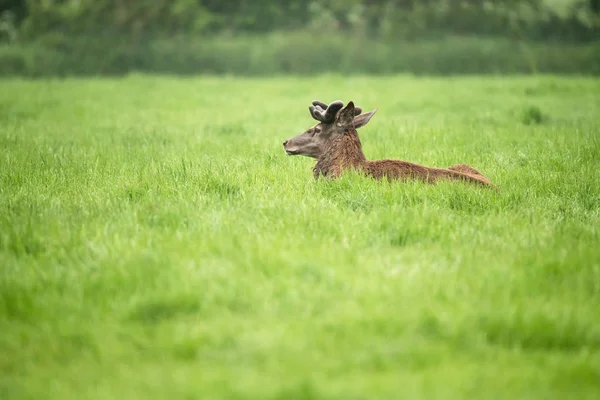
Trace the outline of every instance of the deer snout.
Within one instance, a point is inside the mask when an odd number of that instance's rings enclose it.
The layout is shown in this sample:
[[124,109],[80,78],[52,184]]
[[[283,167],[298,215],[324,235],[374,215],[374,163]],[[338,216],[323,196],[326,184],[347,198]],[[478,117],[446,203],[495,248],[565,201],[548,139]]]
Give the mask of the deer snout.
[[288,140],[286,140],[283,142],[283,146],[285,146],[288,142]]

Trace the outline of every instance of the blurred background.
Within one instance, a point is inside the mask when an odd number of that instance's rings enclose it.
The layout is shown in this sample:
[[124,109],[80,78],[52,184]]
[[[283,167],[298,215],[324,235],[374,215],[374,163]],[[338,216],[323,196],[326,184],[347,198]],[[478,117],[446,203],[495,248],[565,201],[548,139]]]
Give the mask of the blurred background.
[[0,75],[47,76],[92,75],[119,75],[134,71],[152,73],[185,74],[233,74],[237,75],[308,74],[331,72],[366,74],[412,73],[417,74],[527,73],[600,74],[600,0],[320,0],[313,1],[285,0],[0,0]]

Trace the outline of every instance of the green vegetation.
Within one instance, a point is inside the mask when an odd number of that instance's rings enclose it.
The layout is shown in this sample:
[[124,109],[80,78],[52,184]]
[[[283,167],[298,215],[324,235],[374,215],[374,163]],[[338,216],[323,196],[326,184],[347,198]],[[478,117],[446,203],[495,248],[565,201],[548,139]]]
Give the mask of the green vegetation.
[[[110,399],[159,398],[352,399],[397,398],[597,399],[600,394],[600,162],[600,81],[591,79],[550,77],[420,79],[406,76],[381,78],[328,75],[270,79],[180,78],[134,75],[122,79],[0,80],[0,367],[0,396],[4,399]],[[306,107],[312,99],[354,101],[366,109],[380,107],[376,116],[360,133],[368,158],[399,158],[437,167],[466,162],[484,173],[501,188],[500,193],[459,183],[380,183],[351,174],[332,182],[312,180],[312,160],[285,156],[280,143],[313,124]]]
[[250,2],[227,0],[60,0],[7,0],[0,3],[0,76],[48,77],[78,75],[112,75],[130,72],[180,74],[231,74],[249,76],[267,76],[290,73],[298,74],[333,73],[385,74],[410,73],[423,75],[476,74],[532,74],[539,73],[600,75],[600,2],[596,0],[513,0],[501,1],[479,0],[335,0],[291,1],[254,0]]
[[361,37],[332,34],[324,40],[315,41],[313,32],[303,33],[277,33],[236,38],[215,37],[198,40],[170,39],[150,41],[133,48],[125,45],[116,45],[111,41],[79,39],[66,42],[60,49],[39,44],[29,44],[0,46],[0,75],[37,77],[103,75],[119,75],[134,71],[184,75],[207,74],[227,74],[241,76],[267,76],[289,74],[311,75],[322,72],[385,75],[399,73],[411,73],[417,75],[512,74],[532,74],[539,73],[600,75],[600,41],[588,43],[546,43],[524,42],[507,39],[476,37],[452,37],[409,42],[384,42]]

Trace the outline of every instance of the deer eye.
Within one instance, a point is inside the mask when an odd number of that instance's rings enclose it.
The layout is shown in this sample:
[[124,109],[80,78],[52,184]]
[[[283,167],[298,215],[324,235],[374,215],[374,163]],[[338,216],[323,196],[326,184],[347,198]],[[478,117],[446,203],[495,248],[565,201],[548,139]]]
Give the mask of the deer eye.
[[314,128],[313,133],[313,134],[317,134],[321,132],[321,129],[319,128]]

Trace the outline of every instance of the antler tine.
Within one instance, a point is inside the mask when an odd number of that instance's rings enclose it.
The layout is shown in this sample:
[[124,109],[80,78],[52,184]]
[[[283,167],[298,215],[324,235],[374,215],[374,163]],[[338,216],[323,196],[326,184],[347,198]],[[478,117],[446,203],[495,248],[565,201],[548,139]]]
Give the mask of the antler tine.
[[325,111],[321,107],[309,106],[309,109],[314,119],[320,122],[328,123],[327,122],[325,118]]
[[323,111],[318,109],[311,105],[309,108],[310,113],[313,118],[318,121],[323,122]]
[[328,107],[328,105],[324,103],[317,100],[316,100],[314,101],[313,101],[311,106],[309,106],[309,110],[312,117],[316,120],[322,122],[327,122],[325,118],[325,113]]
[[337,113],[343,106],[343,102],[339,101],[335,101],[328,105],[322,102],[315,100],[309,108],[312,117],[316,120],[325,123],[332,123],[334,120]]
[[316,100],[312,102],[313,105],[317,107],[317,106],[322,108],[323,110],[327,109],[328,105],[324,103],[317,100]]
[[325,121],[323,122],[332,123],[335,119],[335,117],[338,111],[342,109],[344,107],[344,103],[342,101],[338,100],[329,104],[329,105],[325,111],[324,116]]

